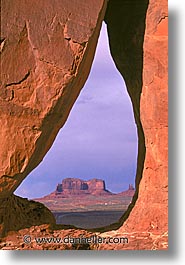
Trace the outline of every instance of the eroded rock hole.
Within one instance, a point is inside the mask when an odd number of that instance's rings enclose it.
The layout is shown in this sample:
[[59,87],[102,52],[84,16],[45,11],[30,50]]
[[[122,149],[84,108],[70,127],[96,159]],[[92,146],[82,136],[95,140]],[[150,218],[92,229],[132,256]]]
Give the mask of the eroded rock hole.
[[123,215],[131,201],[135,191],[135,181],[137,161],[137,151],[138,147],[137,130],[135,123],[133,111],[130,99],[123,79],[116,68],[109,51],[106,24],[103,23],[94,60],[90,74],[85,86],[77,100],[65,125],[59,133],[52,147],[42,162],[23,182],[16,191],[16,194],[25,197],[39,201],[47,206],[54,214],[58,224],[74,225],[81,228],[96,228],[108,226],[113,223],[118,222]]

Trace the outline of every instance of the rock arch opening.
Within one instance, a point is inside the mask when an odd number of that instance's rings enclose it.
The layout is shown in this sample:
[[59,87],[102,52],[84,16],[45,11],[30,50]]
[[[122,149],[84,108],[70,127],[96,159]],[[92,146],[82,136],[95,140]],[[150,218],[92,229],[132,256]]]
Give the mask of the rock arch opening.
[[[5,12],[10,9],[8,0],[3,2],[3,18],[2,33],[4,41],[2,49],[3,81],[0,96],[2,100],[1,110],[7,122],[5,124],[1,119],[4,129],[2,135],[3,142],[1,152],[2,160],[0,190],[0,199],[3,206],[0,210],[2,231],[14,230],[14,224],[5,218],[7,205],[19,205],[16,210],[21,212],[21,220],[16,229],[20,229],[26,226],[42,224],[43,220],[32,222],[24,209],[24,200],[14,197],[12,193],[24,179],[41,161],[51,146],[59,130],[63,126],[76,99],[89,73],[102,20],[104,19],[108,26],[108,31],[111,53],[117,67],[124,78],[132,101],[138,136],[138,148],[137,169],[135,186],[136,190],[133,200],[127,211],[118,222],[102,229],[107,230],[119,228],[128,216],[137,199],[143,168],[145,156],[145,146],[144,135],[140,119],[140,98],[142,87],[143,53],[143,45],[145,26],[145,20],[148,1],[130,1],[111,0],[107,1],[98,1],[95,7],[92,2],[82,1],[83,9],[79,8],[77,17],[75,6],[69,6],[65,0],[66,10],[64,15],[61,2],[56,2],[56,6],[52,6],[47,19],[39,0],[34,7],[30,4],[17,7],[15,4],[13,11],[19,19],[13,19],[12,13]],[[87,26],[80,23],[75,31],[73,27],[84,14],[84,9],[93,13],[89,16],[85,17]],[[16,51],[12,55],[11,67],[5,63],[12,51]],[[55,48],[56,39],[60,42],[62,49]],[[10,127],[16,132],[11,139],[9,131]],[[22,49],[27,59],[19,57]],[[15,24],[11,32],[7,27]],[[10,215],[15,217],[15,213],[10,211]],[[42,206],[35,204],[38,209]],[[65,51],[65,57],[61,51]],[[39,26],[45,24],[44,28]],[[19,208],[21,200],[22,206]],[[45,1],[47,4],[51,1]]]
[[138,145],[137,132],[131,102],[123,79],[119,72],[116,68],[111,56],[109,47],[107,31],[107,25],[103,22],[91,71],[86,83],[73,107],[66,123],[59,133],[55,141],[40,165],[24,180],[15,193],[20,196],[39,201],[47,206],[54,214],[58,223],[69,225],[73,225],[83,228],[94,228],[107,226],[118,221],[126,210],[131,201],[135,191],[135,180],[137,160],[137,153]]

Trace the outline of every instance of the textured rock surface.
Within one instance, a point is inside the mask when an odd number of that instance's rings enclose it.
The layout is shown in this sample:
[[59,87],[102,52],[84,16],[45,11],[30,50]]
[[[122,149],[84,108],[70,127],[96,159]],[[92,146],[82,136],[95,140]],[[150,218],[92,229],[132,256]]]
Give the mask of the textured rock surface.
[[66,0],[56,1],[45,0],[33,1],[13,1],[1,0],[1,78],[0,101],[0,125],[1,129],[0,142],[0,198],[6,197],[12,193],[30,171],[38,165],[51,146],[57,134],[58,130],[62,127],[68,116],[69,112],[79,93],[89,73],[92,62],[101,25],[104,15],[106,7],[106,1],[102,0],[80,1],[70,1]]
[[14,230],[14,231],[18,230],[22,228],[29,227],[34,225],[45,224],[49,224],[54,225],[55,223],[55,219],[52,213],[42,204],[38,202],[33,201],[29,201],[20,197],[13,195],[12,195],[7,198],[1,199],[0,200],[0,237],[4,235],[8,231]]
[[[167,210],[168,208],[168,195],[167,190],[168,186],[167,167],[167,129],[168,125],[167,118],[167,48],[168,41],[167,34],[167,23],[168,9],[166,0],[160,1],[150,0],[147,7],[147,1],[142,1],[143,5],[139,2],[132,2],[125,1],[125,11],[121,11],[123,18],[116,16],[111,17],[111,8],[106,18],[108,23],[111,51],[117,67],[124,77],[127,84],[127,88],[132,101],[138,130],[140,154],[138,158],[138,169],[136,179],[136,188],[138,188],[138,199],[136,198],[137,192],[133,202],[137,201],[134,207],[125,223],[119,230],[120,232],[149,231],[155,234],[167,234],[168,224]],[[130,25],[129,29],[121,29],[122,37],[118,36],[114,33],[114,29],[116,22],[122,25]],[[145,23],[145,18],[144,11],[147,8],[146,22],[146,30],[144,36],[144,43],[142,51],[142,32],[144,33],[143,23]],[[144,145],[146,145],[146,156],[143,174],[141,170],[143,166],[142,161],[144,161]],[[142,131],[140,117],[145,137],[145,144],[143,141]],[[118,9],[113,1],[109,1],[113,8]],[[128,217],[128,213],[126,213],[124,218]],[[116,1],[118,5],[121,1]]]
[[[144,44],[143,87],[141,97],[141,106],[140,111],[142,124],[144,129],[146,148],[146,154],[143,175],[139,187],[139,192],[138,199],[134,208],[124,226],[127,231],[149,231],[160,234],[166,233],[168,229],[168,164],[168,109],[168,64],[167,60],[168,56],[168,8],[166,0],[160,1],[155,1],[151,0],[148,7],[146,21],[146,28]],[[139,223],[135,220],[139,218]]]
[[[53,30],[46,35],[45,27],[39,31],[44,33],[37,38],[33,22],[29,18],[26,22],[11,15],[14,21],[10,21],[7,25],[15,25],[10,27],[8,35],[2,32],[2,45],[3,53],[7,56],[8,64],[3,73],[4,86],[1,90],[1,97],[3,101],[1,105],[2,119],[0,120],[3,133],[0,139],[1,143],[1,175],[6,175],[1,180],[1,193],[2,197],[13,191],[20,181],[37,164],[35,157],[40,161],[50,146],[58,130],[66,119],[70,109],[78,93],[75,84],[80,88],[89,72],[85,69],[84,80],[80,80],[77,73],[84,70],[84,60],[88,57],[88,65],[92,64],[88,56],[93,57],[93,52],[90,47],[95,47],[96,39],[94,35],[98,35],[99,27],[97,21],[102,7],[104,1],[86,1],[82,1],[85,8],[79,9],[75,7],[74,15],[69,18],[70,12],[66,12],[65,21],[58,23],[59,17],[51,16],[49,25],[53,25]],[[83,249],[167,249],[167,189],[168,185],[167,176],[167,14],[167,0],[153,0],[145,1],[110,0],[106,18],[108,28],[111,52],[117,67],[125,79],[129,94],[132,100],[139,138],[139,146],[138,167],[136,181],[137,190],[129,210],[119,223],[111,226],[106,230],[115,230],[99,234],[109,236],[127,235],[130,243],[126,246],[115,244],[102,244],[94,247],[88,245]],[[41,227],[35,227],[26,230],[22,230],[13,235],[8,236],[1,244],[1,248],[65,249],[65,246],[57,245],[38,246],[33,244],[29,245],[23,244],[22,236],[26,233],[40,233],[48,236],[55,234],[76,236],[87,232],[79,230],[41,231]],[[54,40],[61,42],[64,49],[60,60],[51,46]],[[2,1],[3,5],[15,15],[14,7],[9,7],[9,1]],[[80,18],[84,18],[86,27],[82,28],[83,22],[79,26],[77,14],[83,14]],[[59,7],[54,12],[52,6],[48,4],[49,10],[53,14],[61,11]],[[70,1],[70,7],[75,6],[76,1]],[[93,32],[88,32],[91,21]],[[19,60],[21,54],[25,54],[24,60]],[[12,51],[13,57],[8,54],[8,48]],[[19,10],[27,10],[27,6],[19,8]],[[61,87],[61,80],[64,80],[65,86]],[[145,13],[147,9],[145,35]],[[77,50],[78,58],[72,53]],[[36,3],[45,3],[50,1],[38,1]],[[128,217],[126,221],[120,228],[120,224]],[[84,17],[88,10],[91,15]],[[28,10],[33,11],[28,2]],[[16,67],[20,67],[18,71],[13,72]],[[67,66],[62,72],[60,67]],[[27,127],[27,118],[31,123]],[[37,17],[42,21],[42,14]],[[44,24],[44,20],[36,26]],[[37,9],[42,13],[43,8]],[[44,46],[47,42],[49,49]],[[11,34],[12,30],[18,34]],[[145,144],[146,146],[146,160],[145,157]],[[61,112],[62,107],[66,112]],[[68,247],[73,250],[73,245]],[[86,38],[82,33],[86,32]],[[56,2],[56,6],[61,2]],[[80,41],[75,39],[80,37]],[[73,74],[71,78],[70,70]],[[50,131],[45,130],[49,127]]]
[[[23,229],[13,233],[11,231],[7,236],[7,237],[0,240],[0,249],[9,250],[35,250],[33,249],[42,250],[156,250],[160,249],[163,250],[167,249],[167,240],[168,234],[166,233],[160,235],[154,234],[151,232],[143,232],[121,233],[118,231],[113,231],[106,233],[93,233],[78,229],[65,229],[55,230],[49,229],[47,225],[43,225],[41,226],[33,226],[28,229]],[[84,242],[81,244],[78,243],[74,244],[74,239],[81,238],[90,238],[93,237],[91,243],[86,243]],[[100,237],[108,242],[113,240],[117,243],[109,243],[103,244],[101,239],[98,244],[96,240],[97,237]],[[31,242],[25,244],[24,239],[25,235],[30,235],[31,239]],[[68,243],[61,243],[61,240],[65,240],[66,237]],[[39,244],[39,239],[44,241]],[[120,244],[118,241],[122,240]]]

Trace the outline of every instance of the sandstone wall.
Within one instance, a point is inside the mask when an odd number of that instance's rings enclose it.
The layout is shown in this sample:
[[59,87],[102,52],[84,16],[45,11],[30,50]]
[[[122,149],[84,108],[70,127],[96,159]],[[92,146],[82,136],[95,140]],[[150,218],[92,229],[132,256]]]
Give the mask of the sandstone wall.
[[[127,45],[134,47],[135,41],[133,32],[122,41],[122,49],[116,49],[116,43],[114,52],[118,52],[116,59],[117,66],[122,74],[128,80],[127,85],[134,106],[134,98],[137,97],[138,89],[142,84],[142,90],[139,90],[141,94],[139,108],[136,108],[139,114],[136,118],[136,124],[139,116],[144,134],[144,140],[146,148],[146,154],[143,167],[143,172],[141,176],[137,175],[136,186],[139,181],[138,190],[138,199],[134,200],[135,206],[131,205],[132,211],[123,216],[122,221],[128,218],[120,228],[109,232],[105,232],[100,235],[105,236],[128,236],[130,239],[130,246],[124,246],[124,249],[166,249],[168,245],[168,168],[167,164],[168,158],[168,110],[168,64],[167,60],[168,54],[168,6],[166,0],[150,0],[147,7],[146,20],[146,24],[143,47],[142,77],[141,82],[135,76],[129,81],[129,70],[126,69],[127,65],[136,70],[137,66],[132,65],[132,55],[129,56],[129,48],[127,49]],[[101,245],[98,249],[121,249],[121,246],[114,246],[112,243],[112,246]],[[128,60],[124,63],[120,62],[119,58],[124,55]],[[140,52],[135,46],[135,51],[138,57]],[[142,159],[138,159],[138,163],[142,163]],[[139,59],[138,67],[142,64]],[[116,229],[116,224],[111,228]],[[127,51],[126,55],[121,51]]]
[[147,12],[146,21],[146,27],[143,50],[144,50],[143,67],[143,86],[141,96],[140,111],[141,119],[144,131],[146,148],[146,155],[144,165],[144,169],[141,181],[139,187],[139,193],[137,202],[133,210],[124,226],[127,230],[148,231],[160,233],[162,234],[167,232],[168,228],[168,143],[168,60],[168,8],[166,0],[158,1],[150,0]]
[[88,1],[84,0],[77,1],[60,0],[62,1],[52,0],[13,1],[1,0],[1,78],[0,101],[0,125],[1,129],[0,142],[0,198],[9,196],[29,173],[32,170],[39,164],[51,146],[59,130],[65,122],[74,103],[88,76],[94,55],[95,50],[102,21],[104,17],[106,6],[106,1],[102,0],[92,0]]
[[[49,149],[58,131],[63,125],[88,75],[94,54],[101,23],[104,17],[106,2],[100,0],[92,1],[41,1],[26,1],[12,1],[2,0],[1,62],[2,70],[2,81],[0,95],[1,127],[0,148],[0,196],[2,201],[10,196],[15,189],[33,168],[37,166]],[[132,101],[139,139],[136,184],[136,192],[132,203],[127,212],[119,222],[99,232],[101,236],[128,236],[130,242],[123,249],[161,249],[167,248],[167,210],[168,204],[167,189],[168,185],[167,176],[167,14],[167,0],[132,1],[110,0],[105,19],[108,26],[108,30],[111,52],[116,65],[126,82],[128,91]],[[84,245],[84,249],[122,249],[124,245],[112,244],[103,244],[94,246]],[[89,234],[79,230],[65,230],[61,227],[60,232],[54,232],[61,235],[68,233],[69,235]],[[17,238],[10,243],[12,248],[17,248],[25,231],[20,230]],[[20,247],[29,249],[39,247],[32,244]],[[38,246],[42,249],[53,248],[49,246]],[[51,231],[45,229],[45,234],[50,235]],[[3,216],[1,216],[1,222],[8,220]],[[58,250],[63,246],[57,246]],[[7,248],[6,243],[3,248]]]

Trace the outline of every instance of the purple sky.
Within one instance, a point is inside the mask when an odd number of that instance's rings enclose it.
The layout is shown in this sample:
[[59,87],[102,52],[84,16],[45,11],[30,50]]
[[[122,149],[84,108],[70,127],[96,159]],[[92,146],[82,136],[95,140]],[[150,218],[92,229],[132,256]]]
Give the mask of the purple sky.
[[49,193],[55,190],[57,183],[61,182],[63,178],[70,177],[76,177],[87,180],[93,178],[101,178],[105,180],[107,189],[113,192],[118,192],[127,189],[129,183],[134,184],[135,179],[137,152],[137,134],[130,100],[123,80],[116,68],[110,54],[105,22],[103,23],[93,64],[89,77],[68,118],[67,122],[59,133],[52,147],[47,154],[40,165],[34,170],[29,175],[18,188],[15,193],[20,196],[30,198],[40,197]]

